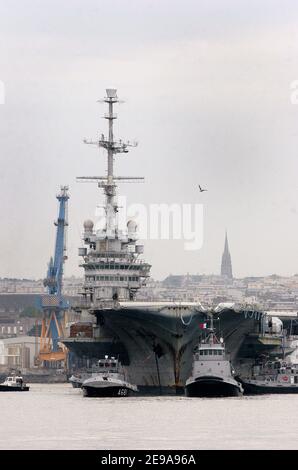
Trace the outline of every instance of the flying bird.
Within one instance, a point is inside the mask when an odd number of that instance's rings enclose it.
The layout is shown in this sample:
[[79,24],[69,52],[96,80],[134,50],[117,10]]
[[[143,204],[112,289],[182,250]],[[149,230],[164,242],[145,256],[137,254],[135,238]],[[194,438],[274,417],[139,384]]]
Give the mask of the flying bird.
[[204,189],[199,185],[198,184],[200,192],[204,192],[208,190],[206,189]]

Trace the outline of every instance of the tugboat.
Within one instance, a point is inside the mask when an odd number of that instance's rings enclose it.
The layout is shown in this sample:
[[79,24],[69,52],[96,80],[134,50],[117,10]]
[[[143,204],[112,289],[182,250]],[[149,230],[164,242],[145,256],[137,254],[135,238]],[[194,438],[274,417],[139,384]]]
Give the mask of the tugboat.
[[255,364],[252,369],[252,373],[251,377],[239,378],[244,388],[244,394],[280,394],[284,393],[288,394],[293,393],[298,393],[298,364],[293,364],[281,359],[276,359],[276,360],[266,361],[260,364]]
[[116,397],[127,396],[132,392],[138,392],[138,389],[136,385],[131,384],[125,380],[125,375],[119,360],[112,357],[105,356],[105,359],[100,359],[98,362],[98,372],[92,374],[92,376],[85,380],[82,385],[82,388],[84,396]]
[[213,327],[213,318],[211,318],[211,325],[209,329],[209,334],[206,339],[202,341],[195,351],[193,360],[192,371],[192,376],[186,381],[185,390],[186,397],[218,397],[241,396],[243,393],[243,386],[234,377],[235,372],[230,362],[226,356],[223,338],[217,339]]
[[29,386],[26,385],[23,380],[23,377],[19,375],[10,375],[12,376],[8,376],[2,384],[0,384],[0,392],[3,391],[7,392],[20,391],[29,391]]

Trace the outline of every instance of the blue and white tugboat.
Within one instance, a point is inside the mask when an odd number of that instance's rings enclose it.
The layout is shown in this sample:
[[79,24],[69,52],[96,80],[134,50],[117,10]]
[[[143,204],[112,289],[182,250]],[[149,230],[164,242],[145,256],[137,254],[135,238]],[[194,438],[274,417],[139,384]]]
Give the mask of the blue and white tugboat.
[[225,347],[223,337],[218,340],[214,332],[213,325],[213,319],[211,319],[211,326],[209,329],[209,335],[200,344],[194,354],[192,369],[192,375],[187,379],[185,387],[185,395],[191,397],[218,397],[241,396],[243,392],[242,384],[234,378],[235,371],[234,371],[230,361],[226,357]]
[[87,379],[83,383],[81,388],[82,388],[84,396],[111,397],[122,397],[127,396],[132,393],[138,392],[137,386],[126,381],[124,372],[119,361],[113,357],[109,358],[105,355],[105,359],[100,359],[98,362],[98,371],[94,373]]
[[19,375],[9,375],[1,385],[0,383],[0,392],[5,392],[24,391],[29,391],[29,386],[27,386],[24,382],[23,377]]

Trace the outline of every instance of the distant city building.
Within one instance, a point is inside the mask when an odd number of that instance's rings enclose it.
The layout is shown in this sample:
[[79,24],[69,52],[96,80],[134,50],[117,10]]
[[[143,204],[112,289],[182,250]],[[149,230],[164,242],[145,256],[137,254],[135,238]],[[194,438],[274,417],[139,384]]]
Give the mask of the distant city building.
[[226,231],[225,242],[224,251],[222,256],[221,269],[221,276],[223,276],[229,279],[233,279],[232,267],[231,256],[229,250],[227,233]]
[[[240,279],[230,278],[225,275],[189,274],[171,274],[163,280],[158,281],[151,278],[145,286],[138,293],[137,300],[150,301],[154,300],[167,301],[187,301],[198,302],[204,305],[216,305],[222,302],[231,302],[257,304],[266,311],[278,311],[285,310],[298,313],[298,274],[293,276],[285,277],[274,274],[267,276],[251,276]],[[40,323],[42,316],[36,316],[37,300],[44,291],[41,280],[32,280],[0,278],[0,339],[11,339],[19,337],[40,335]],[[64,294],[72,306],[78,303],[78,293],[83,280],[75,277],[65,278],[64,287]],[[85,312],[84,315],[71,309],[67,314],[65,335],[73,321],[93,322],[94,317]],[[226,242],[225,250],[229,253],[228,243]],[[36,319],[38,323],[36,328]]]
[[34,367],[34,358],[37,352],[39,345],[39,339],[31,336],[21,336],[12,338],[0,339],[0,371],[5,370],[12,368],[26,369]]

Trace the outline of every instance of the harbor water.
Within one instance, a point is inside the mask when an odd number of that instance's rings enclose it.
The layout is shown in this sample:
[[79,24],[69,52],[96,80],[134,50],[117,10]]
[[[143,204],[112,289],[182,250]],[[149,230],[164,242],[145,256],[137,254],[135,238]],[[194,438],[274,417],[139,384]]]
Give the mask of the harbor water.
[[298,395],[268,395],[264,396],[214,399],[174,397],[83,398],[81,390],[71,388],[70,384],[32,384],[29,392],[21,392],[0,393],[1,426],[0,431],[0,449],[185,449],[298,449]]

